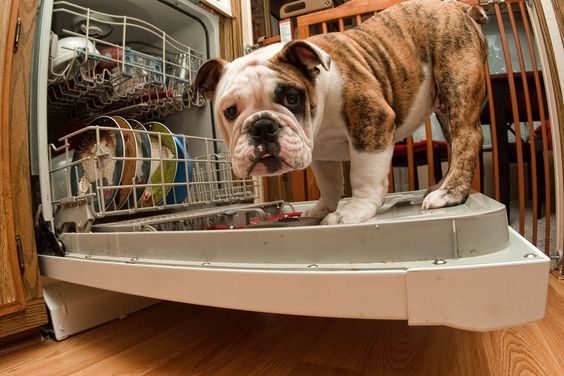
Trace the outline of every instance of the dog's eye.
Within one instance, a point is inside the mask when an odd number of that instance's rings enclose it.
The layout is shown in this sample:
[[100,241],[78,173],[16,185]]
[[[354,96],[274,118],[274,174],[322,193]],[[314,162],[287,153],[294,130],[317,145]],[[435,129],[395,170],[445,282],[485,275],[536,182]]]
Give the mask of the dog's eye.
[[231,119],[231,120],[236,118],[238,114],[237,111],[237,107],[234,105],[233,105],[224,110],[224,114],[226,118]]
[[285,107],[292,108],[297,106],[300,102],[300,96],[298,92],[296,91],[290,91],[285,94],[285,95],[283,99],[283,104]]

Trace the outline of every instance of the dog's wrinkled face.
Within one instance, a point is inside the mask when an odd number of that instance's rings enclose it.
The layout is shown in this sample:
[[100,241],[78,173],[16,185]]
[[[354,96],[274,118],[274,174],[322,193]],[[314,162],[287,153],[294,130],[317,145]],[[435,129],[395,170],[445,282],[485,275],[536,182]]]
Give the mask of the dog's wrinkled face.
[[306,42],[298,41],[285,46],[277,45],[267,47],[229,63],[218,59],[210,60],[200,67],[194,86],[213,102],[215,118],[220,132],[230,152],[234,171],[240,177],[251,175],[278,175],[291,170],[306,168],[311,162],[313,142],[312,131],[312,122],[315,115],[315,95],[314,91],[315,75],[319,72],[316,66],[321,64],[325,69],[329,69],[329,56],[322,51]]

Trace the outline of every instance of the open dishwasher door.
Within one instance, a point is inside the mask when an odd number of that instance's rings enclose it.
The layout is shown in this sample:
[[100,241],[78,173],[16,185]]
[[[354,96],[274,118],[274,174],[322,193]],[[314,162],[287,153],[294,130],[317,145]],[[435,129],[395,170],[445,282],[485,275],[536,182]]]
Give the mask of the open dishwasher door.
[[253,211],[270,211],[274,205],[281,213],[299,212],[314,203],[238,205],[225,209],[193,211],[93,226],[90,233],[63,233],[60,238],[66,249],[65,257],[40,255],[42,275],[58,280],[140,296],[219,307],[276,313],[334,317],[408,320],[410,325],[445,325],[463,329],[483,331],[524,324],[543,318],[546,303],[549,268],[549,259],[507,225],[505,209],[503,205],[478,193],[472,193],[464,205],[423,212],[420,204],[424,192],[420,192],[389,194],[375,219],[356,225],[248,228],[241,226],[218,230],[184,230],[199,220],[214,222],[220,218],[244,216]]

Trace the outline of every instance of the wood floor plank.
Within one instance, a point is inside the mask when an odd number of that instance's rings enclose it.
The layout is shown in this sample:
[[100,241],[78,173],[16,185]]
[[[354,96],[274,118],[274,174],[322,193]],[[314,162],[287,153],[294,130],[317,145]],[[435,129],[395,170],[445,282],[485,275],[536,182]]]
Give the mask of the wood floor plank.
[[[57,376],[70,375],[93,364],[100,362],[121,350],[129,348],[144,338],[151,337],[160,331],[201,311],[200,307],[170,303],[147,309],[130,316],[123,320],[116,320],[107,324],[60,342],[48,341],[40,346],[6,357],[0,363],[0,370],[4,370],[7,374],[22,375],[33,375],[36,370],[42,370],[41,376]],[[167,317],[167,320],[160,320],[160,317]]]
[[290,376],[301,376],[305,375],[312,376],[359,376],[358,372],[349,369],[331,366],[323,365],[302,362],[297,364],[295,368],[287,375]]
[[[245,351],[234,356],[229,356],[231,362],[225,363],[225,367],[220,369],[207,371],[202,375],[211,376],[235,376],[239,375],[252,376],[269,376],[274,375],[285,376],[291,374],[298,364],[297,360],[274,357],[264,353],[257,353],[253,351]],[[183,374],[175,374],[175,376],[179,376]],[[172,374],[162,374],[168,376]]]
[[549,291],[547,304],[550,308],[547,311],[543,320],[538,323],[539,327],[550,347],[552,348],[555,355],[560,361],[564,363],[564,348],[563,344],[564,330],[564,280],[558,280],[555,278],[550,278]]
[[430,328],[418,327],[408,327],[406,323],[402,321],[380,321],[378,323],[379,327],[356,367],[356,369],[363,375],[372,375],[407,374],[414,368],[421,367],[418,363],[418,353],[424,350],[423,344],[427,341],[427,337],[433,332]]
[[146,375],[210,375],[233,374],[237,375],[262,374],[269,375],[289,371],[298,361],[307,349],[308,343],[312,343],[315,338],[308,340],[312,333],[320,333],[319,324],[323,325],[324,321],[320,319],[246,312],[237,312],[225,310],[221,313],[227,317],[218,317],[216,321],[225,322],[237,316],[236,320],[221,328],[217,333],[213,332],[213,328],[205,328],[206,334],[195,333],[194,338],[204,338],[197,346],[196,351],[188,351],[154,370]]
[[233,340],[229,329],[236,326],[238,322],[243,315],[222,310],[209,310],[206,315],[193,317],[189,319],[178,320],[175,325],[164,330],[117,353],[78,372],[72,374],[73,376],[100,375],[108,373],[118,375],[145,375],[172,361],[178,361],[185,354],[193,354],[189,359],[195,367],[212,365],[217,366],[216,362],[209,362],[226,341]]
[[516,328],[511,330],[497,331],[489,334],[493,344],[491,354],[488,356],[494,370],[502,370],[504,374],[513,375],[564,375],[564,369],[561,363],[564,359],[557,359],[554,354],[552,349],[544,338],[544,334],[539,328],[538,324],[532,324],[527,326]]
[[276,324],[267,330],[261,335],[259,340],[253,345],[252,350],[261,353],[274,357],[278,357],[290,360],[296,360],[300,361],[310,348],[314,346],[318,338],[327,330],[330,325],[331,319],[322,319],[314,317],[290,316],[280,316]]
[[385,375],[509,375],[564,375],[564,281],[550,280],[546,318],[536,323],[511,329],[482,333],[471,332],[444,327],[409,327],[405,321],[355,320],[291,316],[220,309],[165,302],[60,342],[49,341],[0,357],[0,375],[80,376],[89,375],[204,376],[249,375],[287,376],[316,375],[370,376]]
[[381,322],[374,320],[348,320],[330,319],[326,329],[322,334],[310,348],[303,359],[308,364],[316,364],[345,369],[354,370],[359,362],[365,350],[378,327],[382,326]]

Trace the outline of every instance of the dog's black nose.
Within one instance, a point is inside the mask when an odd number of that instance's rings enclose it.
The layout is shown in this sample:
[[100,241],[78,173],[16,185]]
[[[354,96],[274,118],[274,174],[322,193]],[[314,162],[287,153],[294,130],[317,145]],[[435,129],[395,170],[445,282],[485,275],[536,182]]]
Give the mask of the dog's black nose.
[[275,122],[269,119],[259,119],[252,124],[249,130],[249,134],[253,141],[257,143],[270,142],[275,141],[278,134],[280,130],[280,126]]

